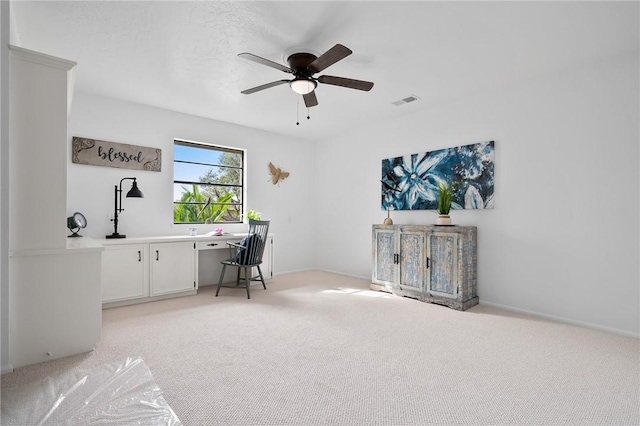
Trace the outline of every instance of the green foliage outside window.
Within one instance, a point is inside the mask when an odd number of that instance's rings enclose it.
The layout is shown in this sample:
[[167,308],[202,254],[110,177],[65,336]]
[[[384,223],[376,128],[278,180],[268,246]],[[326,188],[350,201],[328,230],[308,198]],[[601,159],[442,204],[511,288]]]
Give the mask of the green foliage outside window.
[[243,188],[243,151],[176,141],[174,155],[174,223],[213,223],[242,222]]
[[[185,187],[185,191],[179,203],[174,204],[174,223],[201,223],[199,222],[212,223],[230,220],[223,220],[225,212],[231,207],[227,203],[231,202],[234,194],[231,191],[212,199],[212,195],[202,193],[197,185],[192,185],[191,191]],[[233,219],[238,217],[231,212],[226,219]],[[236,210],[238,206],[234,206]]]

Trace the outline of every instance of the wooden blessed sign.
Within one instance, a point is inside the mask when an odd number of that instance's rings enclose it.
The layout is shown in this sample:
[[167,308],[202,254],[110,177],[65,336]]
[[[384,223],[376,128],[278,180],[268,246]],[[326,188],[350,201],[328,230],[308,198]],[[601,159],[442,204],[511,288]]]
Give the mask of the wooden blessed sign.
[[161,171],[161,149],[104,141],[77,137],[73,137],[72,142],[72,163],[100,166],[121,168],[137,170]]

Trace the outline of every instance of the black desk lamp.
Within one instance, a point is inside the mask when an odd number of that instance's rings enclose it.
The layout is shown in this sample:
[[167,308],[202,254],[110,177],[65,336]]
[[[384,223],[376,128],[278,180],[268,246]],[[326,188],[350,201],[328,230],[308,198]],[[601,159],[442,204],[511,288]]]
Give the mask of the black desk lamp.
[[122,182],[125,180],[133,180],[132,187],[126,195],[128,197],[143,198],[143,194],[138,188],[136,178],[127,177],[120,180],[120,184],[115,186],[115,191],[114,202],[115,206],[114,211],[114,217],[112,220],[114,223],[114,233],[106,236],[107,239],[116,238],[126,238],[126,235],[120,234],[118,232],[118,213],[124,211],[122,207]]

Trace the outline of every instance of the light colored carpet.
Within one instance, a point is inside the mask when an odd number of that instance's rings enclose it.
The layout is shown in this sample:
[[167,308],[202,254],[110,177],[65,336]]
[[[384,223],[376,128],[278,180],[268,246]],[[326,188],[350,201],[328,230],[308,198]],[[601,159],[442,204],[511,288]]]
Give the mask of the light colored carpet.
[[324,272],[312,271],[275,276],[265,292],[260,285],[251,289],[252,300],[247,300],[244,289],[223,289],[217,299],[212,288],[200,288],[199,295],[103,311],[103,335],[94,352],[22,368],[2,377],[2,410],[29,409],[34,388],[45,378],[80,368],[88,369],[139,355],[147,364],[164,397],[185,425],[315,425],[536,424],[605,425],[640,424],[640,340],[518,314],[480,305],[464,312],[370,291],[368,281]]

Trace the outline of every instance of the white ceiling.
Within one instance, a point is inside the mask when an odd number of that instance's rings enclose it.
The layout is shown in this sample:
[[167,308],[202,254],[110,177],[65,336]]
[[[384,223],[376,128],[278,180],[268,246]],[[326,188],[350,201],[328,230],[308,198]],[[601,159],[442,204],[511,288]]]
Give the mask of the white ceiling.
[[[464,98],[515,85],[537,76],[639,50],[638,3],[588,2],[329,2],[149,1],[143,2],[99,1],[39,2],[14,0],[11,4],[13,44],[78,62],[76,90],[224,121],[309,140],[321,140],[349,132],[356,128]],[[315,76],[327,74],[375,82],[370,93],[322,84],[316,90],[319,106],[310,109],[311,119],[307,121],[303,99],[285,84],[246,96],[239,91],[272,81],[291,78],[289,74],[236,57],[243,51],[285,64],[286,55],[302,49],[323,53],[338,42],[350,48],[354,53]],[[391,103],[414,94],[421,100],[397,107]],[[295,125],[299,99],[300,126]]]

